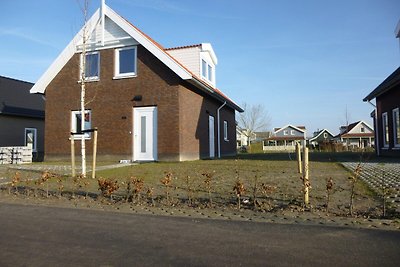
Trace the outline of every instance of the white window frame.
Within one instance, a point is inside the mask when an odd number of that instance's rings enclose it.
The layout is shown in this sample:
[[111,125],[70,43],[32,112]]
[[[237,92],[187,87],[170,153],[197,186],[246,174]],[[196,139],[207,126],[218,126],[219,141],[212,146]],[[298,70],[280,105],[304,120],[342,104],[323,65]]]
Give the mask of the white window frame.
[[[75,133],[77,130],[76,126],[77,124],[76,116],[77,114],[81,114],[81,111],[79,110],[72,110],[71,113],[71,124],[70,126],[71,132]],[[91,126],[92,120],[92,114],[91,110],[87,109],[86,108],[85,113],[89,113],[89,120]],[[82,139],[82,134],[75,134],[74,136],[73,134],[74,140]],[[85,138],[86,140],[90,140],[91,138],[91,133],[84,133]]]
[[224,121],[224,129],[223,127],[224,135],[224,141],[229,141],[228,136],[228,122],[226,121]]
[[323,136],[326,140],[328,137],[328,133],[325,132],[323,135]]
[[[207,81],[211,83],[214,83],[215,75],[215,70],[214,72],[215,67],[213,65],[209,64],[209,62],[203,58],[201,58],[200,63],[200,67],[201,77]],[[205,68],[203,70],[203,64],[205,64]]]
[[35,128],[25,128],[24,133],[25,133],[24,136],[24,143],[26,147],[27,145],[27,132],[28,130],[33,132],[34,133],[32,149],[32,152],[37,152],[37,129]]
[[400,142],[398,142],[398,140],[400,137],[400,133],[396,131],[399,126],[398,124],[400,124],[400,112],[399,108],[397,108],[392,110],[393,120],[393,133],[394,147],[399,148],[400,148]]
[[361,133],[365,133],[365,128],[363,127],[361,127],[360,130]]
[[389,146],[389,139],[388,116],[387,112],[383,113],[382,114],[382,128],[383,146],[384,148],[388,148]]
[[[86,56],[89,55],[97,54],[98,56],[98,62],[97,66],[98,70],[98,75],[96,76],[87,77],[86,74],[86,70],[85,73],[85,78],[84,76],[85,81],[99,81],[100,77],[100,55],[99,51],[96,51],[92,52],[86,52]],[[81,52],[80,61],[80,66],[79,81],[80,81],[82,77],[81,76],[83,68],[83,55]]]
[[284,130],[283,133],[284,135],[288,135],[288,130]]
[[294,136],[295,135],[295,131],[293,129],[292,131],[291,129],[290,134]]
[[[137,75],[137,46],[128,46],[130,47],[116,48],[115,50],[115,54],[114,75],[114,79],[125,78],[136,77]],[[135,66],[134,72],[122,73],[120,73],[120,53],[118,52],[125,50],[130,50],[133,49],[134,51],[134,68]]]

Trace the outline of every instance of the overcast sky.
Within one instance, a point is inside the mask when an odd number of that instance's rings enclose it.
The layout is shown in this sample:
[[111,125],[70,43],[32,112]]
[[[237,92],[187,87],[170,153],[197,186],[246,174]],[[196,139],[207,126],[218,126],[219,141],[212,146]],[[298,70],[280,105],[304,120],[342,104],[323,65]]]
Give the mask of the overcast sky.
[[[351,123],[363,119],[372,126],[370,115],[373,107],[361,100],[399,66],[400,60],[399,40],[395,38],[394,31],[400,17],[400,0],[305,0],[301,1],[289,0],[201,0],[106,0],[106,4],[165,47],[171,47],[208,42],[212,44],[218,58],[216,72],[217,86],[237,103],[263,104],[271,117],[271,128],[289,124],[306,126],[309,136],[315,130],[325,128],[336,134],[340,125],[345,124],[345,112],[347,108]],[[0,0],[0,75],[28,81],[36,82],[82,26],[82,14],[77,0]],[[92,0],[90,4],[90,16],[100,5],[101,0]]]

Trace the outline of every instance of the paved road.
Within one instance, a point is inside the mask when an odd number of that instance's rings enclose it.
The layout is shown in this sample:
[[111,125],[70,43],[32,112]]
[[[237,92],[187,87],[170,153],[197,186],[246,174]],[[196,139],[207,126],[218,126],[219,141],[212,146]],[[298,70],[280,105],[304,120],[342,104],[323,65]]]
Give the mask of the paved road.
[[22,205],[0,203],[0,266],[397,266],[400,261],[400,231],[361,230],[318,226],[308,226],[210,220],[195,220],[186,218],[140,215],[98,211]]

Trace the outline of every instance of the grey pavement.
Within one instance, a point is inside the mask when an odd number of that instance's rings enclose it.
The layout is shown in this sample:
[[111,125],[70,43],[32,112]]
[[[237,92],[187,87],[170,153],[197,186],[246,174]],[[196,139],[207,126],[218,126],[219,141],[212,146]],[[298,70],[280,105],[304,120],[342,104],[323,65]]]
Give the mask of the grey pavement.
[[[383,190],[385,190],[386,197],[389,203],[393,203],[396,209],[400,212],[400,163],[376,163],[362,162],[360,165],[362,169],[361,171],[360,178],[373,190],[379,195],[383,196]],[[359,163],[357,162],[346,162],[341,164],[351,171],[355,170]]]
[[0,266],[397,266],[400,261],[400,231],[388,231],[319,226],[293,225],[183,218],[132,214],[76,209],[10,204],[0,203]]

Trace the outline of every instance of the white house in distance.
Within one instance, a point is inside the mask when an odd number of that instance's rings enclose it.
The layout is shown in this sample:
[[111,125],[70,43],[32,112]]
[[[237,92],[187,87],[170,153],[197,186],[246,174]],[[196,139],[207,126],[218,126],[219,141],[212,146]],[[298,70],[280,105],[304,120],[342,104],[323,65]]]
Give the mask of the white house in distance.
[[359,121],[345,126],[341,126],[339,135],[335,136],[335,140],[340,142],[349,148],[361,148],[361,149],[374,146],[374,132],[373,128],[363,121]]
[[295,151],[295,145],[300,142],[303,146],[305,144],[306,136],[306,130],[305,126],[299,126],[287,125],[280,128],[274,128],[274,132],[272,133],[271,137],[265,139],[263,143],[263,151]]

